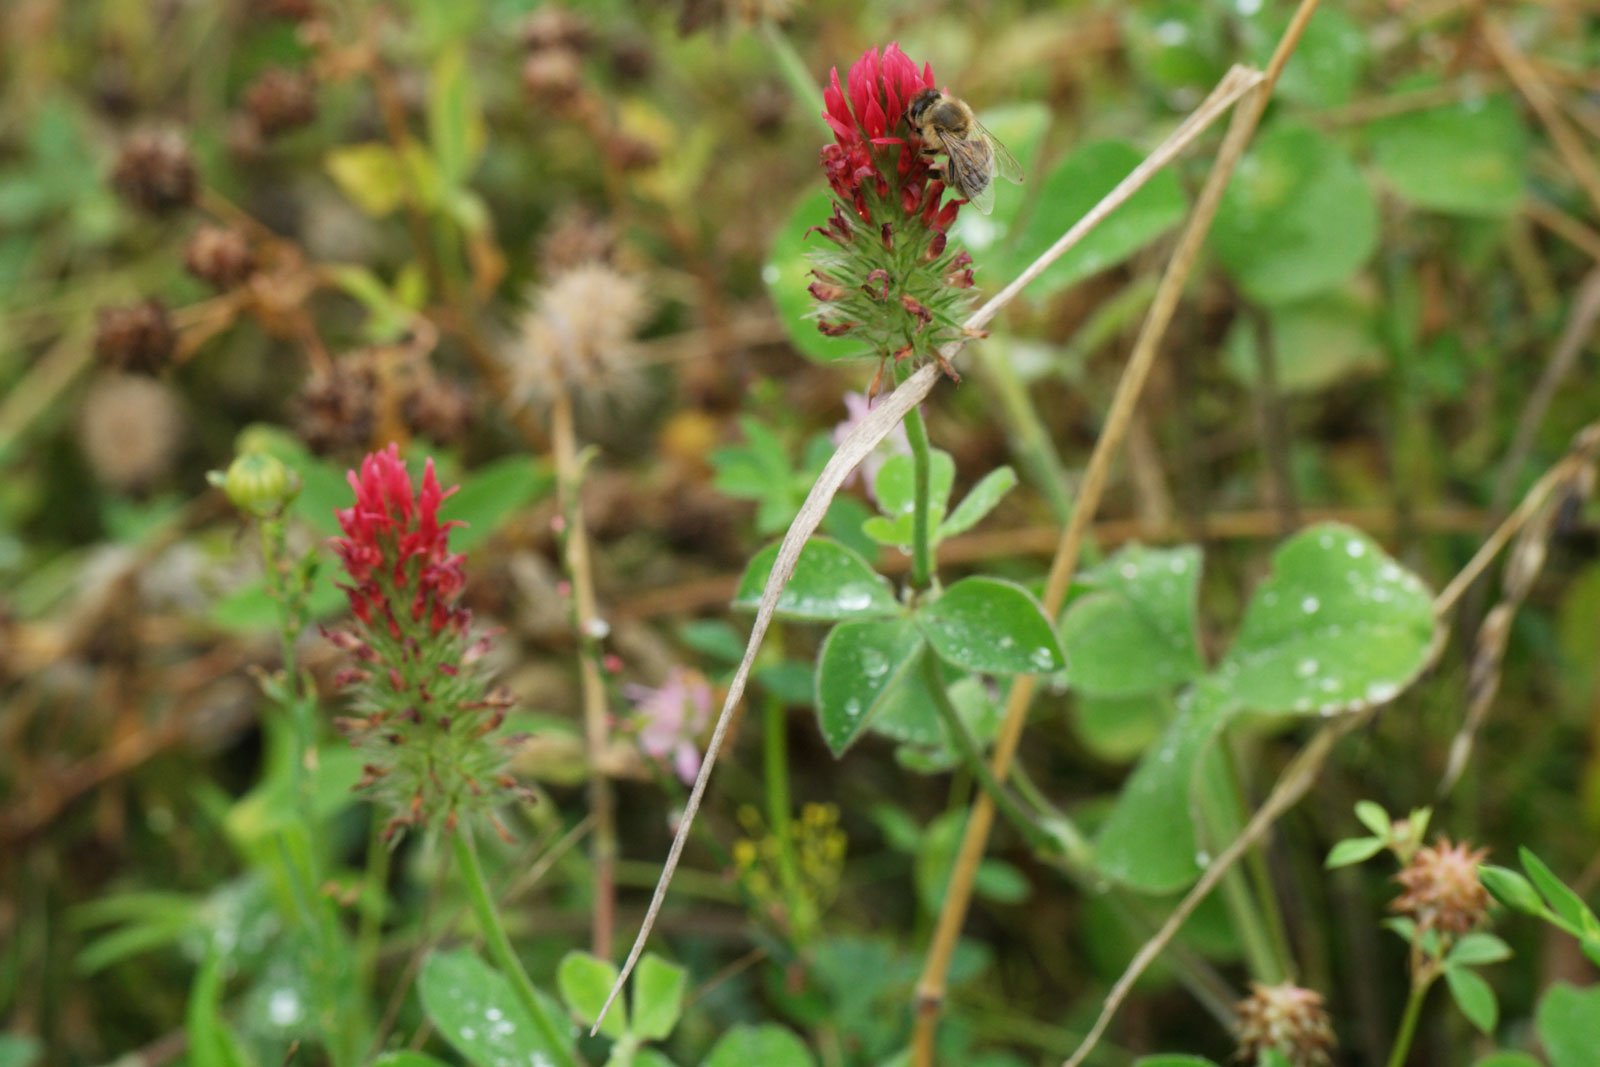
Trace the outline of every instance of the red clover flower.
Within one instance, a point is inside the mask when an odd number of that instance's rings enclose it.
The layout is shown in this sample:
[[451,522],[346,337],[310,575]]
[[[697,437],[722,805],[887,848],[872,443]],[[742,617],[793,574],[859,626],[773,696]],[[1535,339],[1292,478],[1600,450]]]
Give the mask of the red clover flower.
[[871,48],[850,69],[843,86],[836,67],[824,92],[824,118],[836,139],[821,150],[821,163],[835,197],[831,219],[812,229],[835,246],[815,252],[811,293],[819,303],[814,315],[821,333],[858,339],[880,358],[938,359],[938,348],[962,336],[961,322],[973,299],[970,255],[950,249],[947,231],[965,200],[944,200],[945,187],[906,116],[907,106],[920,91],[935,87],[931,65],[918,66],[893,43],[881,52]]
[[336,683],[354,691],[356,713],[336,723],[369,757],[361,784],[393,809],[386,837],[409,826],[438,825],[452,831],[462,815],[483,812],[504,833],[490,809],[508,793],[524,795],[504,769],[507,739],[498,735],[513,700],[504,690],[489,691],[478,664],[489,648],[489,637],[470,635],[470,613],[458,603],[465,584],[464,556],[449,551],[449,532],[460,522],[439,520],[439,507],[456,489],[442,490],[429,459],[417,490],[392,443],[386,450],[369,454],[348,478],[356,497],[354,506],[335,512],[345,536],[332,542],[349,582],[343,585],[356,623],[348,630],[327,633],[331,641],[354,656],[357,665],[342,672]]

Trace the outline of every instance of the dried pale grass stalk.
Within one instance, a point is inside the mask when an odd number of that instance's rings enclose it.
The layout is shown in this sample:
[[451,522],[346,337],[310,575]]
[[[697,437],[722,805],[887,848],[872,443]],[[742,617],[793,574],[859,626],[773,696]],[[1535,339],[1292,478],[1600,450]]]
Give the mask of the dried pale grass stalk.
[[1595,423],[1578,432],[1567,454],[1534,487],[1511,518],[1519,521],[1501,581],[1502,597],[1485,618],[1476,635],[1467,686],[1467,711],[1461,727],[1453,739],[1445,772],[1438,787],[1441,796],[1449,792],[1461,776],[1470,757],[1476,736],[1487,718],[1499,686],[1513,618],[1526,599],[1547,558],[1549,545],[1561,516],[1593,494],[1597,464],[1600,460],[1600,423]]

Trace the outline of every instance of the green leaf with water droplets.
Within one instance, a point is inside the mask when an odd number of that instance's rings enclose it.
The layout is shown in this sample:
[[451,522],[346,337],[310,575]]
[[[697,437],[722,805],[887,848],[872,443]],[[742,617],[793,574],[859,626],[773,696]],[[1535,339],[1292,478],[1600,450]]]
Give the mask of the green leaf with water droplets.
[[1118,796],[1095,841],[1095,865],[1105,876],[1144,893],[1169,893],[1190,884],[1202,868],[1191,787],[1198,774],[1214,775],[1227,773],[1212,742],[1235,708],[1206,679],[1183,695],[1178,716],[1155,745],[1146,752]]
[[861,620],[842,622],[829,633],[819,654],[816,675],[816,704],[819,726],[831,751],[838,756],[851,746],[882,709],[884,698],[915,663],[923,647],[923,638],[908,617],[888,620]]
[[1251,299],[1267,305],[1294,300],[1344,284],[1368,261],[1378,242],[1378,209],[1371,190],[1354,161],[1326,134],[1306,126],[1278,123],[1262,130],[1225,192],[1216,217],[1210,243],[1225,270]]
[[[887,580],[875,573],[865,559],[836,541],[815,537],[803,547],[792,576],[777,600],[776,617],[804,621],[830,621],[868,617],[887,617],[902,611]],[[734,597],[733,607],[741,610],[756,611],[780,547],[774,544],[756,555],[747,568]]]
[[495,1067],[506,1062],[553,1066],[570,1060],[563,1050],[549,1048],[513,991],[508,980],[469,951],[432,952],[424,964],[416,985],[425,1012],[443,1037],[465,1058],[479,1067]]
[[964,669],[990,674],[1048,673],[1062,669],[1066,661],[1049,621],[1036,599],[1020,585],[992,578],[972,577],[957,582],[916,612],[915,619],[925,638],[942,659]]
[[1067,676],[1073,689],[1097,697],[1124,697],[1171,690],[1205,672],[1197,637],[1197,604],[1201,562],[1199,548],[1154,549],[1132,544],[1082,577],[1090,591],[1072,601],[1060,625],[1061,642],[1071,665]]
[[1522,203],[1528,176],[1529,139],[1515,101],[1505,93],[1439,108],[1393,115],[1368,126],[1373,163],[1402,197],[1419,207],[1456,215],[1503,218],[1514,214]]
[[[1012,277],[1044,253],[1066,229],[1073,225],[1143,161],[1144,153],[1122,141],[1098,141],[1076,147],[1044,177],[1035,204],[998,275]],[[1188,206],[1176,173],[1169,169],[1160,172],[1073,248],[1050,265],[1033,284],[1044,295],[1119,264],[1183,219]]]
[[1221,691],[1245,710],[1269,713],[1331,714],[1388,702],[1413,682],[1428,661],[1436,627],[1431,593],[1417,577],[1386,555],[1366,534],[1340,524],[1323,524],[1309,528],[1286,542],[1275,554],[1272,575],[1257,588],[1233,646],[1213,675]]
[[[882,515],[872,517],[863,524],[863,532],[880,545],[910,547],[914,537],[915,487],[915,470],[913,456],[898,453],[886,459],[874,479],[874,494]],[[954,461],[948,453],[933,448],[929,463],[929,526],[937,541],[954,482]]]

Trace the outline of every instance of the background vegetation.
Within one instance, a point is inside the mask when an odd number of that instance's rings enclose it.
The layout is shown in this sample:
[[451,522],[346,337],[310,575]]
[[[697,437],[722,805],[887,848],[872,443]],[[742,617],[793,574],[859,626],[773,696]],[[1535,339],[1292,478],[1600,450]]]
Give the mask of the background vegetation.
[[[479,1044],[451,1008],[466,989],[497,1004],[499,978],[468,950],[488,928],[439,833],[381,841],[384,816],[351,792],[362,764],[334,731],[342,653],[321,636],[346,611],[328,541],[351,497],[342,472],[392,440],[439,465],[477,625],[498,630],[490,663],[516,696],[514,775],[535,799],[506,805],[476,843],[516,951],[557,1014],[589,1015],[613,961],[638,926],[720,692],[740,654],[768,546],[789,524],[876,366],[810,320],[809,261],[830,201],[817,161],[825,74],[892,40],[978,109],[1028,173],[954,226],[985,296],[1016,276],[1168,134],[1235,63],[1265,65],[1293,10],[1277,0],[1034,3],[456,0],[11,0],[0,13],[0,1063],[360,1063],[406,1046],[482,1064],[525,1051]],[[1056,635],[1021,747],[1025,816],[997,825],[950,971],[938,1062],[1010,1067],[1065,1059],[1139,946],[1303,752],[1323,717],[1358,726],[1322,753],[1314,784],[1142,979],[1090,1063],[1176,1050],[1226,1061],[1247,982],[1292,979],[1324,996],[1343,1064],[1385,1062],[1425,955],[1426,929],[1388,930],[1395,863],[1325,868],[1338,841],[1348,861],[1450,835],[1538,885],[1501,878],[1494,929],[1417,1009],[1410,1063],[1600,1064],[1600,927],[1582,907],[1600,882],[1600,617],[1592,338],[1600,294],[1600,19],[1577,3],[1352,2],[1315,12],[1226,195],[1131,422]],[[966,655],[918,610],[948,676],[889,701],[865,652],[817,684],[826,627],[894,611],[911,563],[912,460],[891,458],[886,480],[845,490],[823,524],[840,556],[773,632],[653,943],[656,993],[636,994],[631,1028],[580,1041],[580,1056],[713,1064],[895,1064],[911,1043],[915,988],[981,775],[931,705],[935,685],[983,747],[995,740],[1012,664]],[[977,574],[1038,593],[1161,272],[1218,151],[1213,131],[1011,304],[924,408],[936,487],[951,497],[936,556],[945,587]],[[252,520],[205,480],[241,453],[273,455],[301,485],[285,516]],[[1260,714],[1183,753],[1184,778],[1157,781],[1175,721],[1223,687],[1215,706]],[[1338,640],[1248,614],[1270,596],[1352,614]],[[282,905],[298,869],[318,871],[312,921]],[[1395,595],[1344,606],[1342,552],[1351,574]],[[828,717],[858,698],[874,708],[871,731]],[[1429,806],[1427,838],[1388,823]],[[309,737],[311,784],[292,770]]]

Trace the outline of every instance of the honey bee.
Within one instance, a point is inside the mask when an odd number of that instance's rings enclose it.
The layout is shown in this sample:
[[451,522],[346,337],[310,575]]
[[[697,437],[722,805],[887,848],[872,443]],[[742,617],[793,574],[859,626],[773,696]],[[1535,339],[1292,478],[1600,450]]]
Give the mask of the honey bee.
[[996,174],[1017,185],[1023,181],[1022,167],[1000,142],[979,122],[970,106],[958,98],[934,89],[923,89],[908,104],[907,118],[922,144],[924,153],[931,155],[942,151],[947,158],[942,168],[945,184],[952,186],[981,213],[990,214],[994,203],[993,180]]

